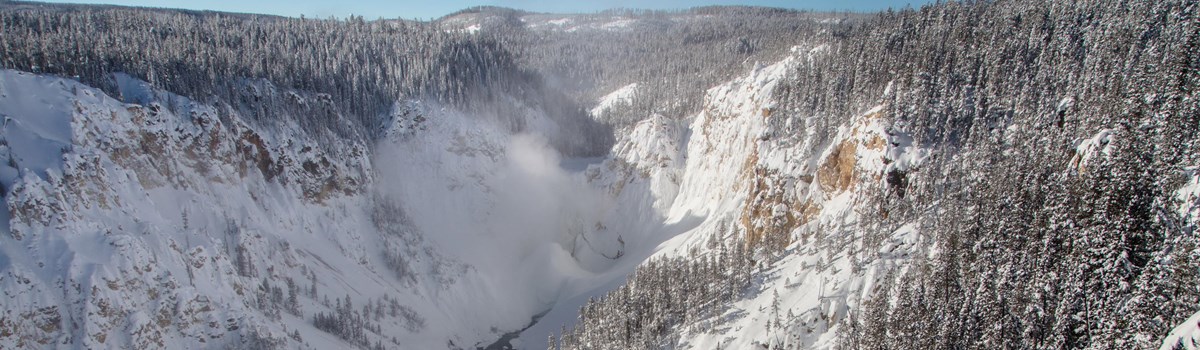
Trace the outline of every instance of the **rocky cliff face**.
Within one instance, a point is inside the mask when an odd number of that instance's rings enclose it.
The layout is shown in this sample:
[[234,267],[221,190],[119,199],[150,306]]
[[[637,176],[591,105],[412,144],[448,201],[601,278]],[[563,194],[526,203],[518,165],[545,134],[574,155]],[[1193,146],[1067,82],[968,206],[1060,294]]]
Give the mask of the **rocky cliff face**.
[[[757,67],[745,75],[708,90],[701,113],[685,118],[651,117],[618,132],[618,140],[610,158],[588,170],[588,179],[612,198],[616,208],[599,224],[607,230],[593,233],[591,240],[615,248],[629,242],[632,258],[717,255],[714,243],[743,238],[760,249],[759,279],[746,298],[723,308],[720,327],[685,326],[674,345],[683,348],[747,348],[768,335],[762,331],[769,319],[763,309],[776,301],[785,304],[789,313],[806,315],[810,322],[794,326],[806,345],[831,344],[836,326],[868,289],[880,268],[903,265],[911,253],[908,248],[919,236],[915,225],[899,228],[884,251],[861,253],[886,256],[865,266],[862,256],[834,255],[856,239],[852,233],[861,224],[859,215],[871,191],[892,191],[903,197],[907,174],[918,171],[930,152],[913,146],[911,137],[881,115],[883,105],[846,119],[847,124],[831,126],[833,134],[823,134],[792,111],[778,110],[773,91],[800,62],[822,53],[823,47],[793,49],[793,55],[781,62]],[[538,340],[553,328],[539,325],[525,335]],[[609,284],[582,294],[595,296],[616,286]],[[557,306],[575,311],[584,303],[581,297],[575,303]]]
[[[251,125],[231,106],[201,104],[130,79],[121,79],[124,103],[75,81],[4,70],[0,75],[0,113],[4,118],[2,147],[6,234],[1,238],[0,283],[4,289],[0,325],[0,348],[66,347],[93,348],[305,347],[322,348],[384,344],[420,347],[472,347],[526,324],[552,295],[514,297],[514,292],[497,291],[527,278],[501,283],[497,268],[479,267],[458,248],[484,226],[441,227],[444,218],[470,219],[504,198],[493,190],[509,172],[511,135],[504,128],[414,101],[402,104],[379,121],[384,140],[331,138],[310,134],[288,118],[269,125]],[[423,204],[432,202],[452,211],[434,217]],[[317,325],[318,316],[337,318],[340,328]],[[494,247],[499,255],[520,255],[519,247]],[[471,207],[438,201],[445,196],[476,204]],[[402,163],[386,148],[409,150]],[[413,184],[436,186],[431,192],[410,191]],[[412,172],[412,166],[443,166],[435,171]],[[553,153],[543,141],[532,152]],[[553,124],[543,118],[530,117],[531,123]],[[293,92],[282,92],[298,99],[312,98]],[[440,176],[436,181],[405,176]],[[354,324],[357,334],[339,324]]]

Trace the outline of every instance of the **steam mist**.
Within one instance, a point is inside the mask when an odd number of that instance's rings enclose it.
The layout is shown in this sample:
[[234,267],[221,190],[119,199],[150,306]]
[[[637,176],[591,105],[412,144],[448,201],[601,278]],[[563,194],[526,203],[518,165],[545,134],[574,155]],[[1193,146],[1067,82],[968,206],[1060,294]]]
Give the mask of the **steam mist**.
[[[462,305],[495,314],[506,323],[521,326],[529,321],[526,317],[546,310],[556,299],[567,279],[591,275],[572,255],[579,235],[592,231],[610,206],[602,192],[589,185],[581,175],[570,173],[560,167],[562,155],[547,141],[555,135],[518,133],[492,119],[441,110],[428,117],[423,130],[408,137],[393,137],[379,144],[376,161],[380,182],[377,187],[382,195],[402,204],[416,230],[448,256],[468,266],[463,272],[437,271],[481,289],[476,298],[467,298],[478,305]],[[545,124],[549,121],[543,114],[531,114],[529,125]],[[453,288],[455,293],[472,288]]]

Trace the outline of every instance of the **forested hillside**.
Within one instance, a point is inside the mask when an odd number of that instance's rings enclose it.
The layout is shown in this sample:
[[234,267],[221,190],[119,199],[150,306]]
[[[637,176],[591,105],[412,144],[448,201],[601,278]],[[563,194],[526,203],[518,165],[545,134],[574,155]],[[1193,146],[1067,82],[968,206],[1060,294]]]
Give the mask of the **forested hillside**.
[[629,125],[654,113],[675,117],[690,115],[700,110],[703,91],[757,65],[773,63],[785,57],[793,46],[847,28],[845,24],[860,20],[865,15],[852,13],[827,13],[756,7],[728,6],[710,6],[677,11],[615,10],[583,15],[538,14],[486,7],[452,14],[440,20],[444,27],[457,29],[468,23],[475,25],[479,34],[494,36],[516,52],[518,61],[538,71],[582,101],[592,101],[611,91],[630,84],[639,84],[640,92],[632,100],[596,117],[621,125]]
[[[72,77],[117,95],[112,73],[124,73],[146,81],[159,88],[203,102],[226,104],[245,113],[253,121],[267,125],[285,116],[294,116],[305,130],[341,138],[379,138],[378,119],[402,99],[433,99],[454,107],[475,110],[487,109],[515,130],[523,130],[519,109],[497,110],[500,90],[534,107],[552,111],[569,136],[555,140],[567,153],[594,154],[605,153],[608,143],[604,128],[591,122],[575,103],[543,83],[541,76],[518,66],[510,50],[494,38],[441,30],[431,23],[399,20],[366,21],[360,16],[344,20],[291,18],[256,15],[109,7],[4,3],[0,30],[6,34],[0,41],[5,68]],[[274,87],[313,95],[314,105],[274,92]],[[258,88],[246,88],[242,80],[259,81]]]
[[[916,225],[924,238],[910,264],[883,270],[861,306],[844,315],[838,347],[847,349],[1028,348],[1156,348],[1166,331],[1195,312],[1200,300],[1195,194],[1184,191],[1200,166],[1200,105],[1196,91],[1200,70],[1200,29],[1196,1],[974,1],[945,3],[914,10],[890,11],[817,40],[827,53],[801,63],[775,91],[778,101],[767,122],[778,126],[770,137],[789,139],[798,147],[825,147],[857,112],[879,104],[890,134],[912,135],[912,142],[933,152],[918,168],[889,167],[876,174],[865,192],[853,235],[787,222],[772,228],[755,248],[795,254],[807,244],[796,241],[804,234],[840,239],[829,254],[846,256],[857,267],[887,261],[886,239],[904,225]],[[583,307],[581,327],[563,336],[561,348],[660,348],[679,341],[680,334],[710,329],[727,314],[687,298],[726,288],[739,269],[730,266],[719,273],[687,273],[687,282],[646,283],[668,271],[708,271],[712,254],[697,259],[667,259],[640,269],[627,286]],[[774,334],[803,333],[805,317],[783,315],[778,309],[766,311],[786,330]],[[760,341],[782,349],[800,346],[785,336]]]

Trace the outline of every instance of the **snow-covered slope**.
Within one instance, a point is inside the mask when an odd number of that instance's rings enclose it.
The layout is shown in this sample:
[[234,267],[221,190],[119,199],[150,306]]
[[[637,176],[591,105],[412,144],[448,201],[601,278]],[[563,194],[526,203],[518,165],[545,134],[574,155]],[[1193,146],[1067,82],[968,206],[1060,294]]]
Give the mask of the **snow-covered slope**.
[[[410,348],[475,348],[527,325],[533,316],[549,308],[569,281],[604,268],[593,251],[584,251],[574,234],[595,230],[604,206],[602,195],[588,201],[582,175],[561,170],[557,154],[538,135],[513,135],[495,120],[414,101],[398,105],[380,124],[386,136],[380,141],[318,138],[286,118],[268,126],[251,126],[229,106],[200,104],[118,75],[124,103],[72,80],[0,70],[1,155],[8,159],[0,170],[6,208],[5,232],[0,237],[0,348],[60,347],[77,348],[185,348],[236,347],[336,348],[382,346]],[[537,110],[529,110],[527,124],[553,123]]]
[[[1196,222],[1200,217],[1200,167],[1194,166],[1186,169],[1184,175],[1187,180],[1176,193],[1176,197],[1181,201],[1179,209],[1182,216],[1190,222]],[[1200,349],[1200,311],[1172,329],[1163,340],[1161,350],[1185,349],[1189,350]]]
[[[830,347],[836,325],[871,286],[879,273],[904,264],[918,235],[914,224],[899,228],[870,265],[864,266],[857,257],[831,256],[834,242],[845,241],[857,221],[856,200],[868,191],[879,191],[886,183],[886,175],[917,170],[929,151],[913,147],[911,138],[880,117],[882,106],[866,111],[838,128],[833,138],[820,140],[811,126],[797,125],[774,107],[773,90],[795,66],[811,55],[822,54],[822,47],[807,50],[795,49],[793,56],[772,65],[760,65],[746,75],[708,90],[702,113],[685,119],[654,116],[618,132],[618,140],[610,159],[588,171],[591,182],[606,190],[618,210],[601,223],[606,229],[624,233],[624,242],[640,242],[632,247],[653,247],[649,253],[627,255],[624,259],[643,259],[654,256],[678,256],[707,250],[705,242],[712,237],[732,239],[731,235],[746,234],[752,241],[785,236],[783,259],[760,257],[764,261],[775,261],[758,271],[759,280],[745,298],[728,307],[720,327],[705,331],[683,330],[677,348],[749,348],[756,343],[782,340],[783,334],[804,335],[803,339],[791,339],[787,342],[808,347]],[[561,308],[578,309],[589,297],[598,296],[620,284],[616,280],[560,302],[546,322],[573,322]],[[788,331],[765,332],[768,315],[763,310],[777,302],[803,322],[785,325]],[[538,345],[547,334],[558,330],[540,323],[523,335]],[[604,107],[624,94],[624,87],[604,98],[598,106]]]
[[638,83],[634,83],[622,87],[600,98],[598,102],[590,111],[592,115],[597,116],[602,115],[617,106],[630,104],[638,91]]
[[1175,193],[1180,202],[1179,212],[1186,218],[1190,218],[1190,222],[1195,222],[1200,219],[1200,166],[1193,166],[1186,169],[1183,175],[1186,180],[1185,184]]
[[[919,228],[909,225],[896,230],[880,258],[863,267],[857,257],[831,255],[858,225],[858,208],[865,193],[880,190],[889,171],[909,171],[920,164],[929,152],[912,147],[911,138],[890,128],[890,122],[880,118],[880,106],[853,117],[848,125],[840,125],[831,140],[818,140],[811,126],[798,125],[775,108],[770,93],[789,67],[804,55],[819,53],[819,47],[775,65],[758,69],[747,77],[711,90],[705,111],[693,121],[683,185],[672,212],[673,217],[696,215],[708,218],[715,226],[673,239],[664,249],[663,254],[682,254],[692,248],[703,250],[703,240],[716,230],[716,223],[733,222],[748,240],[783,248],[781,261],[768,256],[759,259],[775,262],[761,267],[759,279],[745,299],[728,307],[729,324],[704,332],[683,331],[680,348],[749,348],[756,343],[787,343],[805,348],[832,346],[836,325],[869,289],[880,271],[904,262]],[[776,319],[800,320],[798,324],[766,326],[772,316],[767,312],[773,304],[782,306]],[[784,318],[784,314],[794,314],[798,318]]]
[[[330,270],[347,272],[342,278],[369,281],[377,278],[356,268],[354,259],[374,254],[356,236],[352,227],[369,224],[369,213],[336,209],[362,204],[353,197],[367,184],[370,165],[363,143],[336,145],[341,161],[334,163],[310,141],[261,133],[212,106],[196,105],[175,96],[162,95],[179,106],[174,113],[161,104],[125,105],[96,90],[69,80],[5,71],[0,72],[0,113],[4,114],[8,164],[4,185],[10,228],[1,240],[3,248],[4,322],[8,336],[0,339],[12,347],[57,344],[91,348],[131,346],[135,347],[198,346],[205,344],[247,344],[285,338],[283,326],[305,328],[303,319],[268,323],[255,296],[262,279],[277,288],[289,280],[297,286],[341,286],[324,290],[321,295],[343,295],[344,283],[310,278]],[[310,313],[322,308],[306,302],[298,307]],[[327,264],[314,263],[324,257]]]
[[1161,350],[1192,350],[1200,348],[1200,313],[1196,313],[1172,330],[1162,342]]

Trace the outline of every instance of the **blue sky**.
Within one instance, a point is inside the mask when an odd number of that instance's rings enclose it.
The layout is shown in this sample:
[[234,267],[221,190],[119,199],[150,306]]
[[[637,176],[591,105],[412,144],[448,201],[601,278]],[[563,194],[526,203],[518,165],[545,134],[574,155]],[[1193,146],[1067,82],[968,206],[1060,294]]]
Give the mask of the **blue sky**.
[[344,17],[351,14],[361,15],[369,19],[383,18],[432,19],[465,8],[478,5],[493,5],[542,12],[571,13],[597,11],[610,8],[677,9],[707,5],[745,5],[824,10],[876,11],[890,7],[901,8],[907,5],[917,7],[933,0],[717,0],[688,1],[684,0],[461,0],[390,1],[386,0],[337,1],[325,0],[300,0],[278,1],[242,0],[51,0],[49,2],[97,3],[140,6],[198,9],[297,16],[301,15],[324,18],[330,16]]

